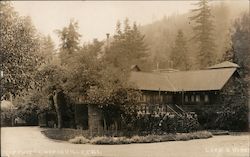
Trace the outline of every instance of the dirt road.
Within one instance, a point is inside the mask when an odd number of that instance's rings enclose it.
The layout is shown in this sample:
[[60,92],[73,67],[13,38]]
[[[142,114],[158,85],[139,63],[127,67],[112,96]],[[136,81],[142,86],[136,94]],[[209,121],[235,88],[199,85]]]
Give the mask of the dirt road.
[[94,157],[250,157],[249,150],[250,144],[250,134],[241,135],[235,136],[216,136],[210,139],[206,139],[186,141],[172,142],[168,142],[145,144],[114,145],[94,145],[86,144],[80,145],[72,144],[65,142],[51,140],[46,137],[40,133],[41,128],[37,127],[5,127],[1,129],[1,155],[9,157],[83,157],[87,156]]

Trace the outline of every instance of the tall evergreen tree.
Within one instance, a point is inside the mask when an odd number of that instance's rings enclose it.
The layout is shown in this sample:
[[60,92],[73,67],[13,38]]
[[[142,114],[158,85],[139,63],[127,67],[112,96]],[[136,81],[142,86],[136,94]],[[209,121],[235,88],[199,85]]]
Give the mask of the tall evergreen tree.
[[129,21],[127,18],[124,22],[124,28],[122,31],[120,22],[117,23],[116,32],[111,43],[110,47],[105,56],[106,60],[110,63],[114,65],[116,67],[124,68],[128,68],[132,65],[134,64],[138,64],[142,63],[144,58],[147,56],[146,51],[147,51],[147,47],[144,42],[144,37],[138,29],[136,23],[134,23],[132,27],[129,25]]
[[250,28],[249,24],[250,20],[249,15],[248,13],[244,13],[239,19],[237,19],[234,25],[235,32],[234,33],[232,36],[232,44],[234,48],[236,53],[235,54],[236,62],[241,66],[244,77],[250,77],[250,42],[249,38]]
[[64,65],[69,64],[71,58],[75,53],[79,51],[80,48],[79,45],[81,35],[78,32],[78,23],[72,20],[71,20],[69,25],[61,30],[57,30],[57,33],[61,41],[60,48],[60,52],[61,64]]
[[182,30],[179,30],[176,38],[174,48],[173,46],[172,51],[170,57],[171,61],[173,64],[173,68],[179,69],[182,70],[188,70],[189,68],[188,59],[187,55],[188,51],[186,46],[186,42],[184,36],[184,34]]
[[53,59],[53,55],[55,54],[55,47],[54,43],[49,35],[48,36],[42,37],[41,42],[41,48],[40,52],[42,56],[43,57],[46,64],[49,63],[51,63]]
[[195,24],[192,30],[196,33],[195,34],[193,38],[199,45],[198,51],[198,55],[197,57],[200,68],[204,68],[204,67],[212,65],[214,63],[215,57],[214,51],[215,49],[215,45],[213,37],[213,32],[214,28],[211,11],[210,7],[208,4],[208,0],[200,0],[199,2],[195,4],[196,6],[197,4],[198,8],[191,11],[195,14],[189,19],[194,22],[195,22]]

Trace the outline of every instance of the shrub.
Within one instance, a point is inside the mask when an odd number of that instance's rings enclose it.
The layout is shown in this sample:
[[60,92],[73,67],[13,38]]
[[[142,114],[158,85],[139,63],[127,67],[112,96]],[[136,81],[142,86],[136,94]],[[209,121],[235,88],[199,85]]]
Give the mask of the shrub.
[[107,144],[111,145],[116,144],[121,144],[140,143],[152,143],[157,142],[176,141],[185,141],[195,139],[204,139],[212,137],[212,135],[210,132],[206,131],[197,131],[199,132],[185,133],[171,134],[159,135],[155,135],[139,136],[137,135],[130,138],[124,137],[107,137],[109,136],[96,137],[91,140],[90,143],[95,144]]
[[86,138],[82,136],[78,136],[74,138],[69,140],[70,143],[79,144],[85,144],[89,142],[90,141]]
[[14,114],[11,110],[2,110],[1,113],[1,126],[12,126],[12,121]]
[[194,139],[202,139],[211,138],[213,136],[211,132],[205,131],[200,131],[191,133],[190,134],[193,138]]
[[234,104],[233,106],[232,104],[229,106],[224,106],[218,114],[215,120],[215,123],[218,125],[217,128],[218,129],[228,130],[241,131],[247,130],[248,126],[248,106],[246,105]]
[[141,139],[141,137],[137,135],[133,136],[132,135],[131,142],[134,143],[140,143]]
[[111,144],[109,145],[116,144],[129,144],[131,143],[131,139],[124,137],[112,137],[103,136],[99,137],[95,137],[92,139],[91,139],[90,143],[93,144]]
[[179,133],[181,134],[176,134],[175,136],[175,140],[178,141],[186,141],[191,139],[190,136],[187,135],[187,134]]

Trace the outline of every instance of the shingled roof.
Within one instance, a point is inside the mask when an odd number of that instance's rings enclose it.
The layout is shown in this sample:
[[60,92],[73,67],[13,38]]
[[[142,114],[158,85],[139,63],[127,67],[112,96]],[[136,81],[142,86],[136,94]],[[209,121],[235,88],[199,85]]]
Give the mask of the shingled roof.
[[159,91],[157,90],[174,92],[181,91],[200,91],[217,90],[221,90],[234,73],[235,72],[237,68],[233,67],[229,68],[219,68],[191,71],[183,71],[169,72],[161,73],[147,72],[149,73],[143,72],[131,72],[130,79],[131,82],[135,83],[138,89],[142,90],[146,90]]

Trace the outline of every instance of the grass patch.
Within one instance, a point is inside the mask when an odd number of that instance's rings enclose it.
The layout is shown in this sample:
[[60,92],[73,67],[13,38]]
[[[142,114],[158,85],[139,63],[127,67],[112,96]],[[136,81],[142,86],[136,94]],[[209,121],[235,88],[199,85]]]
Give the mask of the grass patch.
[[51,128],[49,129],[43,130],[42,133],[46,136],[51,139],[66,141],[67,141],[74,138],[78,136],[88,137],[88,132],[85,130],[68,129],[62,128],[64,129]]
[[208,130],[214,135],[229,135],[229,131],[223,130]]

